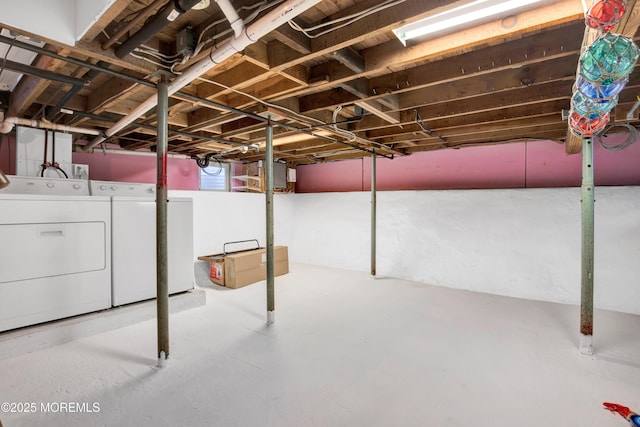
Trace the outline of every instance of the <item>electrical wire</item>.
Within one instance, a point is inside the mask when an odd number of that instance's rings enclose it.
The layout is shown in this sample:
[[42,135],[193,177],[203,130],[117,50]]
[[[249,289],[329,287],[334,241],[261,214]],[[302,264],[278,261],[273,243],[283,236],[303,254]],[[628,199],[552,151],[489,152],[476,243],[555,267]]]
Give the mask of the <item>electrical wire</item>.
[[147,45],[142,44],[136,49],[142,49],[140,50],[145,51],[151,54],[157,55],[160,57],[166,58],[170,60],[172,60],[178,57],[182,56],[182,54],[180,53],[169,55],[161,53],[158,49],[155,49]]
[[256,102],[266,106],[278,109],[286,112],[297,118],[302,122],[306,122],[311,121],[317,124],[324,124],[324,122],[315,118],[301,114],[290,109],[282,106],[265,101],[252,95],[219,82],[214,81],[203,77],[198,77],[197,79],[208,83],[213,84],[218,86],[249,98]]
[[444,139],[441,135],[434,131],[426,127],[417,109],[415,109],[415,122],[420,128],[424,134],[431,137],[435,137],[440,141],[445,144],[449,143]]
[[[596,137],[601,146],[605,149],[609,151],[619,151],[624,149],[635,143],[637,139],[637,135],[638,131],[634,126],[628,123],[619,123],[617,124],[611,124],[605,127],[603,131],[599,134]],[[627,137],[624,142],[617,145],[608,145],[604,143],[603,138],[609,131],[616,127],[622,127],[626,128],[629,132]]]
[[150,63],[168,70],[171,70],[172,67],[168,65],[164,64],[142,56],[134,54],[135,53],[131,52],[130,55],[134,57]]
[[[223,169],[221,161],[215,157],[217,155],[214,153],[208,153],[203,158],[193,155],[191,159],[195,160],[198,166],[202,171],[204,173],[210,176],[218,176],[222,173]],[[217,164],[217,168],[218,168],[217,172],[209,172],[206,170],[210,165],[210,161],[213,159]]]
[[[247,97],[263,105],[284,111],[293,116],[303,123],[308,124],[307,121],[312,121],[318,124],[326,124],[322,121],[309,116],[304,115],[285,107],[265,101],[252,95],[218,82],[201,77],[198,77],[198,79],[221,87]],[[347,138],[349,142],[354,142],[358,137],[352,132],[338,128],[336,124],[330,126],[335,133]],[[336,122],[338,112],[342,109],[342,106],[338,106],[334,111],[333,116],[333,122]]]
[[[227,21],[228,19],[224,18],[207,25],[201,32],[199,36],[193,52],[184,56],[181,60],[177,61],[172,64],[170,69],[172,73],[179,75],[181,72],[175,70],[176,66],[185,64],[192,58],[198,55],[209,43],[214,42],[232,33],[234,31],[230,28],[216,34],[209,38],[204,40],[204,34],[212,28]],[[243,6],[238,11],[258,9],[243,19],[243,23],[246,25],[250,23],[258,17],[260,13],[273,7],[283,2],[285,0],[279,0],[269,3],[265,0],[249,6]]]
[[[357,137],[353,132],[347,131],[340,128],[335,124],[332,127],[336,133],[337,133],[344,136],[351,142],[356,141]],[[337,120],[338,113],[344,108],[340,105],[340,106],[336,107],[333,112],[332,115],[332,121],[335,123]]]
[[[301,32],[309,38],[316,38],[336,30],[347,26],[370,15],[405,2],[407,0],[387,0],[379,5],[354,14],[353,14],[310,27],[304,28],[292,20],[288,21],[289,25],[295,30]],[[310,34],[309,32],[335,24],[340,24],[315,34]]]

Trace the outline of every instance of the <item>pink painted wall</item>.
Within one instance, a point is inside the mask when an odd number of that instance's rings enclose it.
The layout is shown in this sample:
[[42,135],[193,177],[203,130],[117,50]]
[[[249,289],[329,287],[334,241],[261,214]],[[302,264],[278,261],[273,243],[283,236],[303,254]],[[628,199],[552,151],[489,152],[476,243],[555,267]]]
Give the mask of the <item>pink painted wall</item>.
[[[127,182],[156,183],[156,158],[152,156],[129,155],[123,154],[105,154],[97,151],[93,153],[73,153],[72,158],[74,163],[89,164],[89,173],[90,179],[97,180]],[[199,190],[199,169],[194,161],[190,159],[169,158],[167,162],[168,184],[169,189],[182,190]]]
[[[121,154],[104,154],[98,150],[93,153],[72,153],[72,159],[74,163],[83,164],[88,164],[90,179],[99,180],[125,182],[156,183],[156,156],[148,156]],[[169,189],[184,190],[199,190],[199,169],[194,161],[189,159],[168,158],[168,181]],[[7,174],[15,174],[15,135],[4,135],[2,147],[0,147],[0,168]]]
[[[382,190],[415,190],[440,189],[571,187],[581,185],[581,155],[566,155],[564,145],[551,141],[534,141],[482,147],[475,147],[419,153],[404,157],[398,157],[393,160],[377,158],[377,189]],[[341,191],[364,191],[370,189],[371,177],[371,158],[302,166],[297,167],[296,192],[303,193]],[[594,140],[595,185],[640,185],[640,141],[621,151],[612,152],[604,149]],[[618,144],[627,137],[622,134],[604,137],[604,142],[610,145]]]
[[14,174],[15,170],[15,136],[12,134],[8,135],[1,135],[2,141],[0,148],[0,168],[6,175]]
[[[566,155],[563,145],[550,141],[536,141],[483,147],[469,147],[456,150],[444,150],[415,154],[390,160],[383,158],[377,160],[377,183],[380,190],[491,188],[579,187],[581,179],[581,155]],[[302,166],[297,167],[296,191],[300,193],[340,191],[364,191],[370,189],[371,175],[371,158],[355,160]],[[129,182],[156,182],[156,161],[154,156],[136,156],[121,154],[103,154],[97,150],[94,154],[82,153],[73,153],[74,163],[89,164],[90,179]],[[606,151],[596,141],[594,145],[595,185],[640,185],[640,141],[621,151]],[[168,163],[169,189],[199,190],[199,169],[193,160],[169,158]],[[0,167],[7,174],[15,173],[15,140],[13,135],[5,135],[0,150]],[[605,144],[615,145],[625,140],[625,133],[604,137]]]

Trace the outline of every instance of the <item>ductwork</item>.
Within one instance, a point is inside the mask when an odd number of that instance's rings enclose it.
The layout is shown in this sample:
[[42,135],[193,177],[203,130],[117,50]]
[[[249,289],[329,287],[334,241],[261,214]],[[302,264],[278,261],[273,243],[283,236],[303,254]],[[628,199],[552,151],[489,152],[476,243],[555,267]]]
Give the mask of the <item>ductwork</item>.
[[151,20],[132,36],[121,44],[115,51],[115,55],[120,58],[124,57],[136,48],[148,40],[157,33],[180,16],[198,4],[201,0],[173,0],[156,14]]
[[[258,40],[262,37],[305,11],[322,0],[290,0],[281,4],[254,23],[245,28],[240,35],[226,41],[210,53],[208,57],[199,61],[187,69],[169,84],[168,89],[169,96],[175,93],[201,75],[209,71],[234,54],[241,51]],[[97,137],[83,148],[88,150],[103,142],[109,137],[114,135],[157,105],[158,101],[157,94],[154,94],[113,126],[105,131],[105,136]]]

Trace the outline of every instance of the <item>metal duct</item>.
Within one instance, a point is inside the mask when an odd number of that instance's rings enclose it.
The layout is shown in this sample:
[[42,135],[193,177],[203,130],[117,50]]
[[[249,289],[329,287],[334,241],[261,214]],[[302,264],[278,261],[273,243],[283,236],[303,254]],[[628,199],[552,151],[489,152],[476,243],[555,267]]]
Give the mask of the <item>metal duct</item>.
[[141,29],[128,39],[123,42],[114,52],[118,58],[122,58],[156,34],[169,24],[192,8],[200,2],[200,0],[175,0],[163,8],[145,25]]
[[[262,37],[321,1],[319,0],[290,0],[281,4],[253,24],[249,26],[238,36],[228,40],[211,52],[209,56],[199,61],[187,69],[169,85],[169,95],[172,95],[204,73],[212,69],[235,53],[239,52]],[[105,131],[105,136],[98,137],[85,146],[85,150],[89,150],[114,135],[157,105],[158,99],[156,93],[142,103],[128,115],[122,119],[113,126]]]

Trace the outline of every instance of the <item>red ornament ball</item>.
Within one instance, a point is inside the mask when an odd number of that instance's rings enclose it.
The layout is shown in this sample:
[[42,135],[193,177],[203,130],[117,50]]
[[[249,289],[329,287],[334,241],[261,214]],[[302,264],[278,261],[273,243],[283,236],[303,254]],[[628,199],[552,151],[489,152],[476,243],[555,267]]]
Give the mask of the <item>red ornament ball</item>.
[[626,6],[624,0],[600,0],[591,6],[586,15],[586,25],[595,29],[601,29],[606,32],[611,31],[620,20],[626,11]]

